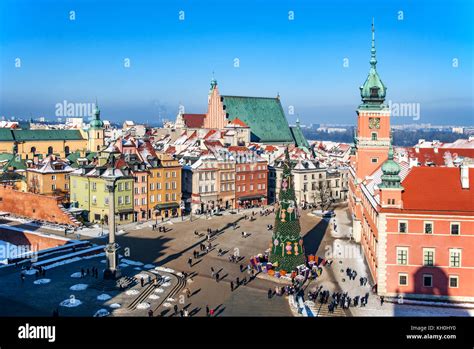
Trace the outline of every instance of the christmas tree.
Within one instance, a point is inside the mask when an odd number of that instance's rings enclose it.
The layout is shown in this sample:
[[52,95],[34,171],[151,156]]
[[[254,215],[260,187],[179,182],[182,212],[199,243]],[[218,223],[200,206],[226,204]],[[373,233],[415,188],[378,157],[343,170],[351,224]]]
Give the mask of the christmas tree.
[[283,174],[280,189],[278,202],[275,207],[276,214],[274,228],[271,246],[270,260],[275,270],[289,272],[293,271],[296,267],[305,263],[303,240],[300,234],[301,230],[299,220],[292,173],[288,149],[285,149],[285,160],[283,166]]

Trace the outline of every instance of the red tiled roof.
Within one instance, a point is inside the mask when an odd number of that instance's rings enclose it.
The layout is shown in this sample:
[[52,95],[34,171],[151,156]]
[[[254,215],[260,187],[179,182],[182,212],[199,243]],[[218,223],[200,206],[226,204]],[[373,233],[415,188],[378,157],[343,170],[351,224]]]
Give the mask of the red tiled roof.
[[445,166],[445,157],[447,152],[450,153],[453,160],[458,156],[465,157],[474,158],[474,148],[438,148],[438,152],[436,153],[434,148],[419,148],[419,152],[416,152],[415,148],[406,148],[409,158],[417,158],[419,163],[424,166],[428,163],[432,163],[437,166]]
[[402,192],[403,210],[431,211],[458,212],[465,212],[474,213],[474,168],[469,168],[469,189],[462,189],[461,184],[460,168],[454,167],[413,167],[403,182],[404,191]]
[[169,146],[171,147],[168,147],[166,151],[165,152],[165,153],[170,154],[174,154],[176,152],[176,148],[173,146]]
[[271,152],[276,151],[279,149],[276,147],[271,145],[267,145],[265,148],[266,153],[267,152]]
[[229,125],[234,125],[242,127],[248,127],[246,128],[250,127],[244,122],[238,118],[236,118],[229,122]]
[[235,152],[242,151],[249,151],[249,149],[247,147],[243,146],[229,146],[228,149],[230,151],[237,151]]
[[191,128],[202,128],[204,124],[204,119],[206,116],[206,114],[183,114],[182,116],[186,127]]

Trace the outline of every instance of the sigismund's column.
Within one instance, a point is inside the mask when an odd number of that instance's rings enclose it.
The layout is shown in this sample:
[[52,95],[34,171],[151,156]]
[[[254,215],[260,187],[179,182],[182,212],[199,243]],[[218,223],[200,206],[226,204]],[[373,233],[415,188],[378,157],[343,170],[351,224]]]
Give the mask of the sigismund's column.
[[106,260],[106,268],[103,275],[104,279],[116,279],[120,277],[121,273],[118,264],[117,252],[119,249],[119,245],[115,241],[116,224],[115,223],[115,177],[106,178],[106,188],[108,192],[109,213],[108,220],[109,235],[109,239],[108,243],[105,248]]

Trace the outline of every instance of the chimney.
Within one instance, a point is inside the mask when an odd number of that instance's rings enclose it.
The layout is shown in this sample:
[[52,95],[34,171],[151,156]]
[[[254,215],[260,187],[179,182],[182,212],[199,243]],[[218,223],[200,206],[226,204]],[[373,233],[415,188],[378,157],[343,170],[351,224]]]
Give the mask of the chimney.
[[469,186],[469,168],[466,164],[462,164],[460,167],[461,171],[461,181],[462,189],[470,189]]

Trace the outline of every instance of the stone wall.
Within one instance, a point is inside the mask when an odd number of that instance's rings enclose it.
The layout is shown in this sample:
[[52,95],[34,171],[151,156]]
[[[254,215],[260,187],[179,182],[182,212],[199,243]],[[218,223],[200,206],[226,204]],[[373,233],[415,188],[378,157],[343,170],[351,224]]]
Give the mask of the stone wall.
[[0,211],[11,213],[18,216],[47,221],[49,222],[61,224],[78,225],[71,215],[64,211],[59,205],[61,199],[57,197],[30,193],[21,192],[14,190],[10,187],[0,186]]

